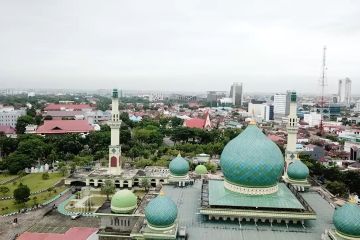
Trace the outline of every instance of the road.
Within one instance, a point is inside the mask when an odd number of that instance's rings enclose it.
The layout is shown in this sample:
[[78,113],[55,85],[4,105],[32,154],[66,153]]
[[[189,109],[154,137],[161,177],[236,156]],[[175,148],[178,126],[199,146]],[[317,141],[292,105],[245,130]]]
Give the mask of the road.
[[[18,234],[22,233],[34,225],[41,220],[46,212],[52,208],[53,204],[57,205],[66,199],[71,195],[71,191],[69,191],[56,200],[52,203],[43,208],[23,214],[18,214],[10,216],[4,217],[0,217],[0,239],[3,240],[13,240],[17,233]],[[15,227],[12,223],[15,217],[19,218],[18,219],[18,223]]]

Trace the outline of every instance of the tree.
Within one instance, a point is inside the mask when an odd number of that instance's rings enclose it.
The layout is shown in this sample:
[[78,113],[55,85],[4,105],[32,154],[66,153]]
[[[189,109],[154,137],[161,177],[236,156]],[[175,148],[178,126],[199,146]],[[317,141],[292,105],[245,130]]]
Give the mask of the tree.
[[104,184],[101,187],[101,191],[104,195],[105,193],[108,201],[111,200],[109,199],[109,195],[114,194],[115,192],[115,187],[114,183],[110,180],[105,180]]
[[64,165],[65,166],[61,166],[59,169],[59,171],[63,177],[67,175],[68,171],[67,167]]
[[142,178],[140,182],[141,186],[145,188],[145,190],[148,190],[149,186],[150,188],[150,183],[148,179],[149,178]]
[[6,195],[10,190],[8,187],[4,186],[0,186],[0,192],[2,195]]
[[46,172],[42,174],[42,179],[44,180],[48,180],[50,177],[49,173]]
[[43,139],[37,136],[32,136],[31,138],[25,139],[20,142],[17,151],[18,153],[23,154],[28,156],[34,161],[41,159],[45,157],[45,149],[46,145],[43,140]]
[[346,186],[343,182],[335,181],[330,181],[326,184],[326,188],[332,193],[336,195],[339,195],[343,197],[346,195],[348,190]]
[[25,154],[21,154],[17,152],[13,152],[15,153],[11,153],[5,160],[5,165],[11,174],[16,174],[20,171],[25,169],[23,168],[28,168],[32,166],[35,162],[34,160],[27,155]]
[[36,205],[37,205],[38,201],[37,203],[37,197],[35,196],[31,199],[33,200],[33,204]]
[[16,150],[18,146],[18,141],[16,138],[12,138],[4,136],[0,136],[0,157],[3,157],[8,155]]
[[14,190],[13,196],[17,203],[26,203],[29,199],[30,194],[30,190],[28,186],[21,183],[20,183],[18,187]]
[[23,115],[25,116],[21,116],[17,119],[16,128],[16,133],[19,134],[24,134],[26,129],[26,126],[30,124],[34,124],[34,120],[31,116],[27,115]]

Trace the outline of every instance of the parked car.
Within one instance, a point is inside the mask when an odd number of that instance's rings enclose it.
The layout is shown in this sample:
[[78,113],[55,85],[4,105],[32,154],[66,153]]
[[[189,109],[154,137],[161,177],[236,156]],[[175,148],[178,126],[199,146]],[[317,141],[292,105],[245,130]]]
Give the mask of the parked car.
[[183,226],[179,228],[178,235],[178,239],[185,240],[189,239],[188,238],[188,235],[186,231],[186,227],[184,226]]
[[79,213],[72,215],[71,218],[73,220],[75,220],[81,217],[81,214]]

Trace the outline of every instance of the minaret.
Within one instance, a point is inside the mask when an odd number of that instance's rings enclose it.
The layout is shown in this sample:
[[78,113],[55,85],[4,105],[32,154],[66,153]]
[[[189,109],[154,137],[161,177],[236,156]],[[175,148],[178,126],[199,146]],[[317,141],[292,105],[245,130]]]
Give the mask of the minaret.
[[287,144],[285,154],[285,174],[287,171],[288,166],[293,160],[297,159],[296,145],[297,143],[298,124],[297,111],[297,99],[296,92],[291,92],[290,99],[290,107],[287,126],[286,125],[288,135],[287,138]]
[[117,89],[113,89],[112,98],[112,104],[111,119],[109,123],[109,125],[111,129],[111,144],[109,147],[109,174],[116,175],[121,173],[121,156],[120,135],[120,129],[121,123],[119,111],[119,106],[118,91]]

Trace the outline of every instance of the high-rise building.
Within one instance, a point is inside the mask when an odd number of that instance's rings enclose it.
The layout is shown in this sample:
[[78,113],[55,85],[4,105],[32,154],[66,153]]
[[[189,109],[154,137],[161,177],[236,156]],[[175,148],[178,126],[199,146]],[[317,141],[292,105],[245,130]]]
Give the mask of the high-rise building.
[[119,109],[119,105],[118,90],[114,88],[112,95],[112,104],[111,119],[109,123],[109,125],[111,129],[111,144],[109,147],[109,174],[113,175],[117,175],[121,173],[121,156],[120,135],[120,131],[121,123]]
[[220,100],[221,99],[227,96],[226,92],[218,91],[208,91],[207,94],[207,99],[206,99],[211,105],[212,106],[217,106],[217,105]]
[[241,106],[243,102],[243,85],[244,84],[235,82],[235,83],[232,84],[230,91],[230,98],[232,98],[232,104],[235,106]]
[[290,111],[290,102],[291,92],[289,91],[288,90],[286,94],[280,93],[275,94],[274,97],[274,113],[276,116],[281,117],[288,115]]
[[278,93],[274,95],[274,112],[276,115],[281,114],[281,115],[285,115],[286,103],[286,94],[282,94]]
[[265,121],[269,121],[274,120],[274,106],[272,105],[266,105],[265,108]]
[[338,99],[340,103],[345,103],[346,105],[350,105],[351,99],[351,86],[352,82],[351,79],[347,78],[343,79],[340,79],[338,83]]

